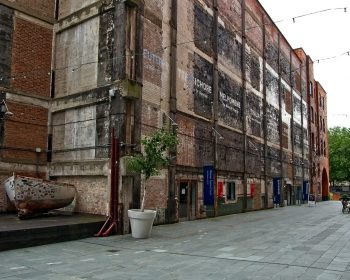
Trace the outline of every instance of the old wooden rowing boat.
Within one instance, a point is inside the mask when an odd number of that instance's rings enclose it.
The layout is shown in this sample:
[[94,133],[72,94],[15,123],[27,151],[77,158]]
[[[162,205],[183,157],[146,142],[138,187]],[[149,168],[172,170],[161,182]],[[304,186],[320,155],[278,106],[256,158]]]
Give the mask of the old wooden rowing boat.
[[10,201],[14,203],[18,211],[18,216],[21,218],[29,217],[34,214],[46,212],[55,209],[61,208],[71,204],[76,194],[76,190],[74,186],[69,184],[64,183],[17,175],[13,175],[4,182],[5,188]]

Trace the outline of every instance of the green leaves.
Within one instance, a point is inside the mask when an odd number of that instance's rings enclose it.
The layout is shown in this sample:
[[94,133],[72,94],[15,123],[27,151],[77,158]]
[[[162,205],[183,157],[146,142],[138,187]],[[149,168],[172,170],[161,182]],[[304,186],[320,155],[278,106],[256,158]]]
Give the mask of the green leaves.
[[128,169],[137,173],[143,174],[146,180],[155,175],[159,175],[161,169],[169,163],[170,159],[168,156],[168,150],[174,147],[178,144],[178,139],[176,135],[163,129],[158,129],[149,137],[144,138],[141,142],[143,146],[143,153],[139,155],[134,156],[127,158],[126,163]]
[[329,147],[330,169],[330,176],[332,181],[350,181],[350,128],[344,128],[336,127],[329,129],[328,133]]

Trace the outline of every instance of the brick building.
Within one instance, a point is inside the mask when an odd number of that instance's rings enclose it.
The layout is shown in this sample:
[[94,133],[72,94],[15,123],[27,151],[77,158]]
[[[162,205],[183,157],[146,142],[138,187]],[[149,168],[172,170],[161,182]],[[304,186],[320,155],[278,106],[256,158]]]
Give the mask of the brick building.
[[315,112],[315,125],[317,129],[317,132],[315,140],[316,147],[314,147],[314,156],[312,159],[315,164],[312,175],[313,180],[312,182],[311,189],[313,190],[321,196],[323,200],[327,200],[329,193],[329,154],[328,137],[327,114],[327,95],[325,91],[319,82],[315,81],[315,89],[312,97],[314,100],[309,104],[314,104]]
[[309,120],[308,124],[310,149],[309,158],[309,172],[311,178],[308,183],[310,193],[316,196],[317,200],[327,200],[329,193],[329,170],[328,147],[328,139],[327,132],[328,134],[327,119],[327,96],[325,91],[319,82],[315,80],[313,70],[313,61],[300,47],[296,52],[307,68],[307,81],[308,89],[307,87],[308,110]]
[[[54,29],[53,82],[51,97],[48,139],[53,139],[48,174],[51,179],[74,183],[78,190],[76,211],[108,215],[111,183],[110,145],[112,129],[123,144],[120,148],[120,175],[118,179],[119,209],[122,214],[119,218],[123,231],[128,232],[127,209],[140,205],[140,178],[125,171],[123,156],[140,151],[140,139],[160,127],[176,130],[180,141],[172,164],[158,176],[151,179],[145,206],[158,210],[157,223],[162,223],[269,208],[275,204],[288,205],[300,203],[304,186],[308,186],[310,170],[309,135],[310,129],[308,113],[309,107],[308,81],[313,69],[298,52],[293,49],[257,0],[186,0],[182,1],[144,0],[90,0],[56,1],[56,17]],[[207,189],[213,188],[215,196],[207,197]],[[207,180],[204,172],[213,172],[212,180]]]
[[[31,176],[36,176],[44,178],[47,176],[46,158],[51,78],[51,63],[54,11],[54,0],[45,1],[37,0],[32,1],[18,0],[14,1],[0,0],[0,100],[1,104],[0,127],[0,176],[1,180],[10,176],[15,172]],[[0,188],[0,212],[10,209],[4,189]],[[7,111],[13,113],[8,115]]]

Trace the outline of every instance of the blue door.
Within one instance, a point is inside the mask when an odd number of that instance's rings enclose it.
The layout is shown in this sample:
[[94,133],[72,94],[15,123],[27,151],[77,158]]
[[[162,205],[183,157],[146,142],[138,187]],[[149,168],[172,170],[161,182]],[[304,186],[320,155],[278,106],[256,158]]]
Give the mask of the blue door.
[[279,177],[275,177],[277,178],[273,178],[273,203],[277,205],[280,205],[281,201],[281,181]]

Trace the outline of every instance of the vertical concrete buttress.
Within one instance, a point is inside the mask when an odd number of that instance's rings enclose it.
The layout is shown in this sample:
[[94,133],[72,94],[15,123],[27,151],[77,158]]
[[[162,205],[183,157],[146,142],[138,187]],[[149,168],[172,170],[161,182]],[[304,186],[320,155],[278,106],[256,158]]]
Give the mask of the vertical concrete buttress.
[[283,192],[284,181],[283,176],[284,178],[283,169],[283,148],[282,125],[282,92],[281,61],[281,41],[280,34],[278,34],[278,51],[277,55],[278,65],[277,64],[278,70],[278,100],[279,114],[278,118],[279,128],[279,136],[280,144],[279,142],[280,147],[279,151],[280,163],[280,180],[282,189],[281,190],[281,206],[285,206],[284,203],[284,190]]
[[290,67],[289,76],[291,88],[291,99],[292,97],[291,106],[291,119],[290,123],[291,127],[291,136],[292,142],[291,140],[292,159],[292,183],[294,187],[295,175],[295,161],[294,142],[294,111],[293,92],[294,85],[293,80],[292,59],[292,54],[293,50],[290,50]]
[[246,82],[246,42],[245,25],[246,27],[245,21],[246,5],[245,0],[241,0],[242,12],[241,16],[242,34],[242,58],[241,62],[242,80],[242,108],[243,130],[243,195],[244,195],[243,199],[242,212],[245,212],[247,209],[247,125],[246,114],[247,100],[246,93],[247,95]]
[[266,82],[266,36],[265,17],[263,13],[262,17],[263,37],[263,123],[264,145],[264,170],[265,192],[265,208],[268,208],[268,195],[269,197],[267,178],[268,178],[267,173],[267,103]]
[[[171,20],[170,24],[171,28],[170,34],[171,46],[170,71],[170,118],[176,122],[177,99],[176,97],[177,65],[177,4],[177,0],[171,0]],[[175,198],[176,196],[176,183],[175,179],[176,171],[176,160],[177,150],[175,146],[171,152],[171,161],[168,168],[168,201],[167,206],[168,216],[167,218],[169,223],[173,223],[177,221],[177,207]],[[171,129],[176,133],[176,126],[171,125]]]

